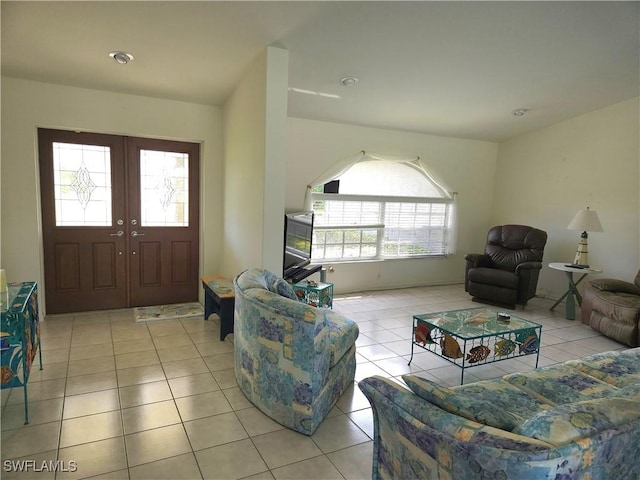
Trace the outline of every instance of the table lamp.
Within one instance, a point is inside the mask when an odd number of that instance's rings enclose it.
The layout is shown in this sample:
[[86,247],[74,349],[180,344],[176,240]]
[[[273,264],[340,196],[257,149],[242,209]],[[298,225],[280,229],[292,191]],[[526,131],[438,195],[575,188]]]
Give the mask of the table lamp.
[[582,232],[574,260],[572,265],[579,267],[588,268],[588,232],[604,232],[596,211],[591,211],[588,206],[585,211],[580,209],[568,226],[567,228],[573,230],[581,230]]

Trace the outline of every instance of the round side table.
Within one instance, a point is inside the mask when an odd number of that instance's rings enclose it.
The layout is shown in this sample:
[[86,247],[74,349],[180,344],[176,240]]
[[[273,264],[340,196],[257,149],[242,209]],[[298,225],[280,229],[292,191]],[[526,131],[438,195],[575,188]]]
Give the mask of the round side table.
[[[568,289],[550,309],[552,311],[566,296],[566,319],[575,320],[575,301],[577,300],[578,305],[581,306],[582,298],[576,286],[589,274],[596,273],[602,273],[604,270],[594,267],[576,267],[566,263],[555,262],[557,263],[550,263],[549,267],[556,270],[564,271],[568,279],[569,285]],[[573,274],[583,274],[577,281],[574,281]]]

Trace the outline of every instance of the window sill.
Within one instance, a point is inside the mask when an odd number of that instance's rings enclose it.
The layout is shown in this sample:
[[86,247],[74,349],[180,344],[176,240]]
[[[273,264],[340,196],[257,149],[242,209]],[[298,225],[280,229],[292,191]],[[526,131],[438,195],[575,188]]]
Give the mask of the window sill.
[[389,262],[413,260],[438,259],[448,258],[453,255],[440,254],[442,255],[428,255],[403,257],[376,259],[350,260],[352,259],[341,259],[312,260],[310,265],[335,264],[355,264],[376,263]]

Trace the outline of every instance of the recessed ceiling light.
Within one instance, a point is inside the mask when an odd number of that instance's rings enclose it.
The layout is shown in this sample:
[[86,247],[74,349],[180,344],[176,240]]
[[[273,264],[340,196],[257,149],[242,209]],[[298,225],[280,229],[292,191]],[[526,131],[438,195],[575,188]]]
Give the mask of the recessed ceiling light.
[[524,108],[521,108],[513,110],[512,114],[515,116],[521,117],[525,115],[525,114],[528,110]]
[[352,87],[350,86],[355,86],[359,81],[359,79],[355,77],[351,76],[347,77],[345,77],[340,80],[340,82],[343,86]]
[[121,51],[114,51],[109,53],[109,56],[114,59],[117,63],[122,64],[126,64],[133,60],[134,56],[131,54],[127,52]]

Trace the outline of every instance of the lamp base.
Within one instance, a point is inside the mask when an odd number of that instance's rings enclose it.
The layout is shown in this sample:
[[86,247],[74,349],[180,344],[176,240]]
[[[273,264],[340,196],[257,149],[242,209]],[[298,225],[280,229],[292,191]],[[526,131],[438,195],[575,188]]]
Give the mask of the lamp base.
[[577,249],[575,257],[572,263],[572,267],[574,265],[580,268],[589,268],[588,259],[588,235],[586,231],[582,233]]

